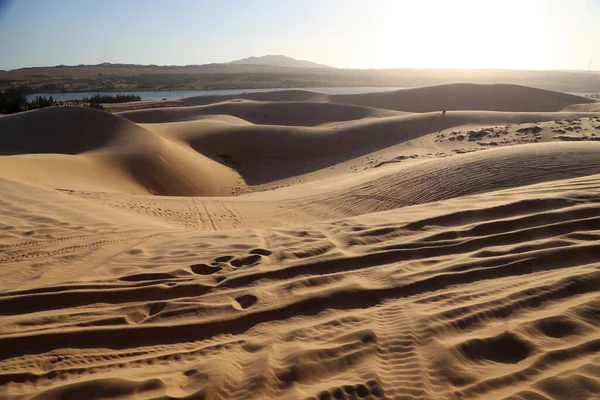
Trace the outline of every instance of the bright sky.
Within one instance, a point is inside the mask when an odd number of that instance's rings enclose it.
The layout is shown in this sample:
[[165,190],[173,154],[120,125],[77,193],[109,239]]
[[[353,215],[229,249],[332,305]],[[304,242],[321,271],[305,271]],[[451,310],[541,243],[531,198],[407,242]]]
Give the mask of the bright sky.
[[254,55],[279,54],[344,68],[453,68],[554,69],[586,70],[591,57],[593,70],[600,70],[600,0],[210,0],[81,0],[0,0],[0,70],[30,66],[94,64],[103,62],[170,65],[199,64],[230,61]]

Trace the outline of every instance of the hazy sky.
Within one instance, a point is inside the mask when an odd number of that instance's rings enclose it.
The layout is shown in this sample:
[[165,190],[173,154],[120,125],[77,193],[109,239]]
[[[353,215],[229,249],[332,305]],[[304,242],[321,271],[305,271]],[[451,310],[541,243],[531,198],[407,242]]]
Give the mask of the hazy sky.
[[359,68],[445,68],[449,67],[527,69],[587,69],[589,61],[593,57],[593,70],[600,70],[600,0],[282,0],[171,0],[167,1],[149,0],[0,0],[0,70],[30,66],[93,64],[104,62],[173,65],[225,62],[253,55],[282,54],[338,67]]

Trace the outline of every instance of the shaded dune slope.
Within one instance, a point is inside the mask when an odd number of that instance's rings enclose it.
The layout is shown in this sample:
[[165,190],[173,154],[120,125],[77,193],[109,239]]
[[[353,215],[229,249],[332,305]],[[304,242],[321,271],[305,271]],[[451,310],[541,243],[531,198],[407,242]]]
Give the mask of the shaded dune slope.
[[149,151],[125,150],[113,155],[109,155],[109,158],[120,165],[153,194],[172,196],[211,196],[230,195],[234,187],[241,185],[243,181],[237,172],[228,167],[218,163],[194,151],[185,145],[165,140],[161,145]]
[[290,101],[294,102],[305,101],[326,102],[328,98],[326,94],[304,90],[278,90],[280,91],[256,92],[228,95],[199,96],[181,99],[178,103],[178,105],[203,105],[221,102],[236,99],[242,99],[258,101]]
[[301,102],[296,101],[282,102],[235,101],[219,103],[203,106],[153,109],[124,112],[118,115],[137,123],[158,123],[184,121],[196,119],[202,116],[213,115],[229,115],[240,118],[254,124],[273,125],[306,126],[313,126],[331,122],[347,121],[370,117],[390,115],[395,113],[388,111],[382,111],[359,106],[325,103]]
[[[102,183],[97,190],[138,191],[143,188],[146,192],[165,195],[211,195],[230,194],[231,188],[239,184],[239,175],[230,168],[217,163],[190,149],[187,145],[162,138],[123,118],[104,112],[82,107],[54,107],[5,117],[0,120],[0,149],[4,154],[13,156],[0,158],[0,165],[7,171],[15,169],[15,176],[25,179],[34,178],[38,181],[47,179],[46,184],[53,185],[55,175],[58,181],[72,173],[74,185],[70,188],[91,189],[95,183],[88,181],[97,176]],[[27,153],[55,153],[51,155],[33,157]],[[112,174],[118,175],[110,183]]]
[[[197,106],[244,100],[263,102],[308,102],[342,104],[381,109],[411,112],[426,112],[446,110],[474,110],[532,112],[556,112],[575,105],[596,104],[594,99],[548,90],[509,84],[481,84],[455,83],[380,92],[353,94],[328,94],[302,90],[284,90],[264,92],[192,97],[179,100],[143,103],[133,103],[124,107],[140,108],[160,106],[164,107]],[[573,111],[597,111],[579,105]],[[119,110],[122,106],[114,105],[114,109]]]
[[0,119],[0,155],[7,155],[41,153],[76,154],[94,150],[98,148],[113,145],[122,145],[132,141],[152,141],[152,135],[139,126],[119,117],[100,111],[89,108],[77,107],[52,107],[6,116]]
[[[297,127],[260,125],[210,126],[201,121],[172,124],[165,126],[165,130],[160,129],[162,124],[153,125],[145,125],[147,129],[163,132],[188,143],[199,152],[220,161],[223,155],[244,167],[243,172],[248,182],[254,182],[252,164],[276,161],[298,161],[321,158],[330,158],[317,165],[322,168],[363,154],[418,138],[427,134],[463,125],[496,125],[535,122],[564,118],[593,115],[584,113],[512,113],[494,112],[456,111],[442,116],[438,113],[421,113],[402,116],[365,119],[336,124],[332,127]],[[303,171],[310,171],[311,165],[305,165]]]
[[537,111],[546,112],[559,111],[573,104],[595,103],[593,99],[552,91],[516,85],[501,84],[487,85],[461,83],[406,89],[396,91],[346,95],[330,95],[329,100],[334,102],[366,106],[377,108],[416,112],[423,112],[445,110],[491,110],[500,111],[533,112]]

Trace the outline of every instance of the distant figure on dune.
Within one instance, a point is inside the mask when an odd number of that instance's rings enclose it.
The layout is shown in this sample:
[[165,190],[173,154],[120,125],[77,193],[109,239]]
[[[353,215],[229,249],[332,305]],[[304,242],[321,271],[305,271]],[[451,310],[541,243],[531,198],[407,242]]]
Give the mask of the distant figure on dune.
[[442,114],[442,116],[445,116],[446,115],[446,111],[447,110],[443,109]]

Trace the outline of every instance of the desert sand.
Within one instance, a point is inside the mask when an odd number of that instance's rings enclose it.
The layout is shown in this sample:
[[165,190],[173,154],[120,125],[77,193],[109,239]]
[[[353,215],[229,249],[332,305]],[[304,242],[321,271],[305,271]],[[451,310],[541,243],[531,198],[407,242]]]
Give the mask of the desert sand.
[[118,105],[107,112],[81,107],[55,107],[0,117],[0,399],[516,399],[539,400],[598,399],[600,390],[600,103],[583,97],[514,85],[454,84],[357,95],[330,95],[306,91],[285,91]]

